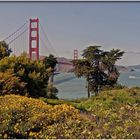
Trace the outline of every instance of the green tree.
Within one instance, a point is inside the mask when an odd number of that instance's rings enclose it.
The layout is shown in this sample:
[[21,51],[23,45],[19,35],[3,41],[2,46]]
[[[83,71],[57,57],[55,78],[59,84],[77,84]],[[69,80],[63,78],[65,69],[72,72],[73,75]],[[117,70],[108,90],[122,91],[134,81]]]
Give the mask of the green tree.
[[104,51],[100,49],[102,47],[100,46],[89,46],[88,48],[84,50],[82,55],[83,57],[83,59],[73,61],[75,67],[74,71],[77,77],[81,77],[83,76],[86,78],[87,82],[88,97],[90,97],[90,93],[92,93],[92,92],[96,95],[98,94],[99,90],[100,90],[105,86],[112,86],[115,84],[116,84],[119,74],[119,73],[115,65],[116,61],[119,59],[120,59],[124,52],[119,50],[120,49],[114,49],[110,51]]
[[54,74],[56,63],[57,65],[57,58],[55,57],[51,54],[48,56],[46,56],[43,60],[44,65],[45,64],[46,69],[49,68],[53,69],[52,70],[50,78],[50,82],[54,83],[53,82]]
[[3,58],[0,62],[0,72],[3,72],[10,71],[23,82],[26,83],[25,88],[26,90],[29,94],[29,96],[34,97],[48,97],[47,92],[48,81],[51,74],[52,70],[51,68],[46,68],[43,62],[44,61],[33,61],[28,58],[26,54],[22,54],[22,55],[17,57],[15,56],[7,57]]
[[103,66],[105,71],[106,69],[108,76],[107,84],[109,85],[113,85],[116,84],[117,81],[119,76],[119,73],[115,65],[116,61],[120,59],[121,59],[122,55],[123,57],[124,52],[122,51],[120,51],[120,49],[113,49],[108,52],[105,52],[105,57],[103,57],[102,62],[102,68]]
[[0,41],[0,60],[7,56],[9,56],[12,51],[11,52],[11,48],[10,50],[9,48],[5,41]]
[[43,59],[43,63],[44,63],[46,68],[47,68],[51,67],[54,71],[54,69],[57,63],[57,58],[55,57],[51,54],[48,56],[47,56]]
[[46,69],[49,68],[51,68],[52,69],[51,74],[49,78],[49,82],[47,88],[48,96],[52,98],[56,98],[56,95],[58,92],[57,88],[53,86],[54,76],[55,69],[56,65],[58,62],[57,63],[57,58],[55,57],[51,54],[50,55],[45,57],[43,61],[43,62],[45,65]]

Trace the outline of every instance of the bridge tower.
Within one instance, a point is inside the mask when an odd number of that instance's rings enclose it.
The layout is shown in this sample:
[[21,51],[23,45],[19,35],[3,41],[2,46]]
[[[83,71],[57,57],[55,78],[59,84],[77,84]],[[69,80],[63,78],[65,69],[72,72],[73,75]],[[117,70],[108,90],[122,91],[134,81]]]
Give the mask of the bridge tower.
[[77,60],[78,58],[78,50],[76,49],[74,49],[74,60]]
[[29,58],[32,59],[33,59],[34,55],[35,57],[35,59],[38,60],[39,58],[39,19],[37,18],[35,19],[30,19],[29,28]]

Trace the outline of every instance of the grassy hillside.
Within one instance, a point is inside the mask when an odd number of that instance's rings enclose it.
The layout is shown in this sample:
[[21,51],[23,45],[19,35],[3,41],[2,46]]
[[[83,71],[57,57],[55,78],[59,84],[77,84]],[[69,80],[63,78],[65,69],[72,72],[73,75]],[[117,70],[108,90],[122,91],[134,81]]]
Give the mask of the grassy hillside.
[[[102,91],[99,95],[95,97],[91,97],[90,99],[81,99],[69,101],[57,100],[55,100],[55,104],[59,103],[60,104],[70,104],[74,106],[83,112],[87,116],[91,119],[90,125],[94,126],[94,130],[91,130],[88,128],[90,132],[94,131],[95,137],[96,138],[140,138],[140,132],[139,134],[140,128],[140,88],[136,87],[138,88],[130,88],[118,89]],[[49,100],[48,103],[52,104],[54,101],[53,102]],[[96,118],[92,120],[93,116]],[[91,123],[95,122],[95,124],[94,125]],[[88,138],[92,138],[94,137],[90,137]]]
[[102,91],[99,95],[95,97],[91,97],[91,98],[85,101],[81,101],[78,105],[78,109],[79,108],[86,110],[91,111],[96,108],[112,109],[117,106],[134,104],[140,104],[140,89],[138,88],[125,88],[123,89],[118,89]]
[[8,95],[0,97],[0,133],[0,138],[53,138],[66,139],[71,138],[75,139],[79,138],[84,139],[86,138],[91,139],[113,138],[118,139],[122,138],[124,139],[129,138],[133,139],[140,138],[140,88],[132,88],[130,89],[126,88],[123,89],[113,90],[109,90],[101,92],[98,96],[87,99],[81,99],[69,101],[48,99],[43,98],[39,99],[34,99],[16,95]]

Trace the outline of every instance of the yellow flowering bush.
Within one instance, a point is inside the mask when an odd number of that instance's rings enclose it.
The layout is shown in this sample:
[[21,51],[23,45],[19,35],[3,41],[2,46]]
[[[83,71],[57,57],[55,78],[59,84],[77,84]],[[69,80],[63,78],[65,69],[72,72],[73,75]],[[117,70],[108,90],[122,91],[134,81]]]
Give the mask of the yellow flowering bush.
[[0,95],[10,94],[8,93],[13,94],[11,93],[17,94],[26,95],[26,91],[25,88],[26,84],[20,80],[20,78],[15,76],[12,72],[8,71],[6,72],[0,72]]
[[71,106],[65,105],[58,105],[54,106],[48,105],[42,101],[37,99],[34,99],[16,95],[7,95],[3,97],[0,97],[0,138],[44,138],[48,136],[42,135],[44,130],[46,131],[49,126],[60,123],[64,123],[69,120],[74,120],[78,118],[79,112],[78,110]]

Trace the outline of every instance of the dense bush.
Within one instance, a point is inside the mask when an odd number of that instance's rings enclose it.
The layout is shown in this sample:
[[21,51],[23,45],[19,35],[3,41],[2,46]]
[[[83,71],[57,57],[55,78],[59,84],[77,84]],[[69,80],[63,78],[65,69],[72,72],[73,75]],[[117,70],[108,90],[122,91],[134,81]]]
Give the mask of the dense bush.
[[[23,54],[17,57],[15,56],[6,57],[1,60],[0,61],[0,71],[1,73],[5,73],[5,77],[6,76],[6,72],[11,72],[11,75],[14,75],[15,79],[16,77],[15,82],[17,81],[17,78],[21,84],[24,83],[24,90],[22,90],[22,94],[24,91],[25,93],[27,92],[30,97],[50,97],[51,99],[52,95],[54,99],[56,96],[55,94],[54,96],[52,92],[48,94],[48,89],[47,91],[49,78],[52,72],[52,71],[51,67],[46,68],[45,63],[44,65],[43,61],[34,61],[29,59],[26,54]],[[14,85],[15,90],[19,91],[17,90],[19,89],[18,87]],[[6,85],[10,84],[5,82],[7,82],[8,81],[4,81]],[[52,87],[52,88],[56,89],[53,87]],[[1,80],[0,83],[1,85]],[[8,93],[8,90],[7,91]],[[20,95],[20,92],[19,93]]]
[[48,134],[44,134],[44,132],[47,133],[47,127],[51,127],[52,125],[56,125],[60,123],[63,123],[69,120],[73,120],[77,118],[78,116],[78,110],[74,109],[74,107],[66,105],[57,105],[53,107],[50,105],[48,105],[42,101],[35,99],[33,99],[16,95],[6,95],[5,97],[1,96],[0,99],[0,127],[0,138],[45,138],[48,136],[52,136]]
[[0,41],[0,60],[7,56],[9,56],[12,51],[11,50],[8,46],[8,43],[7,45],[5,41]]
[[27,85],[23,82],[21,82],[20,78],[15,76],[12,72],[0,72],[0,95],[11,94],[13,93],[16,94],[26,95],[25,85]]

